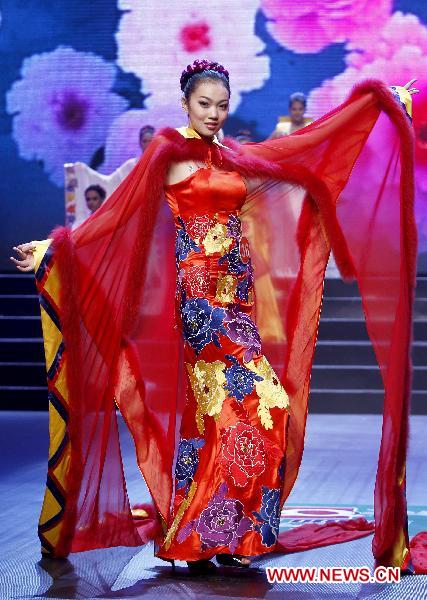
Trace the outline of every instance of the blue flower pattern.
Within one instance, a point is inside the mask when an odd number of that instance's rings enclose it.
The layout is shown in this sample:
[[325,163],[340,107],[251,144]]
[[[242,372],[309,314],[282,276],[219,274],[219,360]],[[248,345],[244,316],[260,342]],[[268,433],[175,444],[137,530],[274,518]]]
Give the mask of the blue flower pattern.
[[181,315],[184,339],[194,350],[198,355],[204,347],[212,341],[217,347],[221,347],[218,336],[219,333],[226,334],[227,332],[223,324],[226,314],[224,309],[212,306],[206,298],[194,298],[186,299],[186,295],[184,290],[181,291]]
[[179,262],[186,259],[191,252],[201,252],[201,250],[186,231],[185,223],[183,219],[179,215],[178,220],[182,226],[176,229],[175,255],[177,268],[179,266]]
[[248,302],[249,298],[249,292],[252,287],[254,282],[253,277],[253,268],[251,263],[248,263],[247,267],[247,275],[241,280],[239,282],[237,286],[236,293],[237,296],[241,301]]
[[243,365],[232,355],[226,355],[224,356],[234,364],[232,366],[224,370],[227,382],[225,387],[229,392],[229,397],[234,397],[239,401],[243,401],[244,397],[252,392],[256,381],[261,381],[263,378],[247,368]]
[[253,514],[259,522],[255,529],[261,533],[262,538],[262,542],[265,546],[270,547],[276,543],[279,532],[280,518],[281,509],[280,504],[280,489],[272,489],[262,485],[262,502],[260,512],[253,511]]
[[204,446],[205,442],[202,438],[194,438],[190,439],[181,439],[178,450],[178,454],[175,469],[175,476],[178,482],[176,486],[177,490],[185,487],[187,490],[193,479],[199,463],[199,457],[198,450]]
[[248,263],[244,263],[241,258],[240,251],[240,240],[237,240],[237,245],[233,246],[231,250],[223,255],[218,261],[218,264],[223,265],[227,260],[228,266],[228,273],[239,274],[245,273],[248,269]]

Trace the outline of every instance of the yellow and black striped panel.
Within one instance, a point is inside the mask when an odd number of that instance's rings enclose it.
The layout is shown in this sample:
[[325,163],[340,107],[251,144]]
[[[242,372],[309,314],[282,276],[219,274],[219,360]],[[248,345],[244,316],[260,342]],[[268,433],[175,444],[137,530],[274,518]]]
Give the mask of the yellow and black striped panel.
[[49,410],[49,434],[50,438],[47,479],[44,498],[38,528],[42,554],[51,557],[57,556],[57,549],[60,542],[64,523],[63,519],[67,494],[67,477],[70,461],[70,443],[67,426],[68,420],[68,393],[65,368],[66,356],[59,317],[59,299],[60,285],[51,240],[35,241],[35,276],[40,305],[46,364]]

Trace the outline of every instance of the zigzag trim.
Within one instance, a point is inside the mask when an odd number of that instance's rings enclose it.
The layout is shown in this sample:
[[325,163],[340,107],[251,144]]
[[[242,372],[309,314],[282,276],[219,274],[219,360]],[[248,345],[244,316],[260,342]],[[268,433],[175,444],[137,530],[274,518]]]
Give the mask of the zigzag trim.
[[54,359],[50,367],[47,371],[47,376],[49,380],[53,381],[59,373],[62,358],[64,350],[64,344],[65,343],[61,342],[58,348],[58,350]]
[[50,245],[46,251],[38,268],[35,274],[36,281],[38,286],[43,285],[43,281],[50,270],[50,266],[52,261],[53,253],[53,249]]
[[[67,469],[69,464],[70,442],[67,427],[69,416],[67,406],[68,390],[65,383],[65,378],[61,377],[61,392],[58,388],[58,383],[60,376],[65,374],[66,355],[58,309],[59,305],[59,298],[55,297],[59,289],[56,273],[53,268],[55,263],[53,248],[49,245],[35,274],[36,282],[41,310],[43,333],[45,340],[49,340],[49,344],[57,344],[57,350],[51,364],[47,364],[48,356],[46,351],[46,367],[48,390],[50,431],[54,433],[50,439],[48,467],[44,499],[38,526],[38,535],[41,542],[41,551],[43,556],[52,557],[58,556],[58,548],[61,544],[61,535],[67,497],[66,482]],[[63,435],[57,436],[62,429]]]
[[58,330],[61,332],[61,328],[59,319],[56,311],[51,302],[49,296],[44,292],[39,293],[39,300],[40,304],[49,316],[54,323]]

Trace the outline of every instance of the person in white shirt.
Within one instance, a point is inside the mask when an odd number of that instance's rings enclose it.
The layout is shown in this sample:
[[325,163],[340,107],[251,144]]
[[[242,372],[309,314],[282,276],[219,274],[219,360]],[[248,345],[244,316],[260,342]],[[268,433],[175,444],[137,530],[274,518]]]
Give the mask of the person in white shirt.
[[[97,186],[101,188],[105,191],[105,195],[104,199],[108,197],[131,171],[137,163],[140,157],[138,156],[127,160],[114,171],[110,174],[103,174],[93,169],[83,162],[68,163],[64,164],[65,194],[65,207],[66,225],[74,229],[87,219],[93,211],[91,211],[87,203],[86,192],[91,186]],[[149,124],[141,128],[139,132],[139,143],[142,155],[145,150],[151,141],[155,132],[155,128]]]

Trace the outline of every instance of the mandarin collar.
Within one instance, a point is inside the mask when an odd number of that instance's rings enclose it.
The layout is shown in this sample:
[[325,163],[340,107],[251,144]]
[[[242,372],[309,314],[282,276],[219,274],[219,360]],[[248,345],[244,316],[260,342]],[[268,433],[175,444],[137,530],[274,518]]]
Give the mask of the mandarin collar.
[[[175,129],[184,137],[188,139],[202,139],[202,138],[197,131],[196,131],[192,128],[187,126],[183,126]],[[222,144],[221,144],[216,135],[214,135],[212,139],[212,142],[219,146],[223,148],[227,148],[228,147]]]

